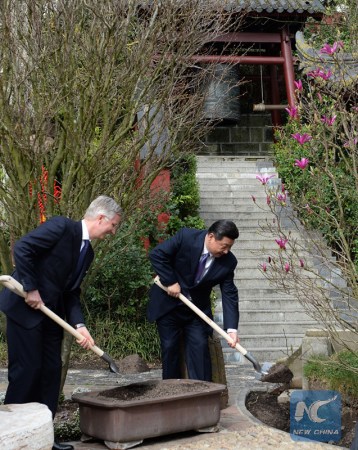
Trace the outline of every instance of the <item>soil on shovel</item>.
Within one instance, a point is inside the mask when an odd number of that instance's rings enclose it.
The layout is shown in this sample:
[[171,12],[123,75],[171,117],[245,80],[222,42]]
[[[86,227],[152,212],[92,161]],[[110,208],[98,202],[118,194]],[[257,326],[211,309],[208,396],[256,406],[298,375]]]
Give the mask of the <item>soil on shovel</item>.
[[137,384],[115,388],[99,392],[97,397],[108,398],[116,401],[145,400],[169,397],[190,393],[205,392],[208,388],[208,384],[204,382],[198,382],[194,384],[188,383],[181,383],[177,385],[160,383],[151,385],[145,384]]
[[273,366],[269,369],[267,374],[262,376],[261,379],[262,382],[268,382],[275,383],[286,384],[288,385],[291,381],[293,377],[293,373],[292,372],[288,367],[283,364],[278,364],[273,365]]

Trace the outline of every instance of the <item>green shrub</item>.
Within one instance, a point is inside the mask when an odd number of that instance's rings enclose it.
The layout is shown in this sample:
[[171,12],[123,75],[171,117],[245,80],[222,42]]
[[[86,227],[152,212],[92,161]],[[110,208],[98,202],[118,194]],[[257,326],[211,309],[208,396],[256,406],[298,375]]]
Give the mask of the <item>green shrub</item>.
[[[89,329],[92,333],[97,345],[105,351],[114,359],[118,360],[132,354],[137,354],[147,362],[154,362],[160,360],[160,347],[159,338],[155,324],[150,323],[143,318],[137,322],[124,321],[122,322],[106,319],[102,319],[96,318],[93,322],[89,321],[87,325]],[[72,352],[75,357],[81,359],[86,359],[87,354],[80,346],[72,345]]]
[[183,220],[188,216],[197,216],[200,203],[199,186],[196,177],[196,171],[197,167],[195,155],[190,154],[186,154],[174,165],[171,174],[171,178],[172,184],[171,188],[172,192],[172,200],[178,208],[178,212],[179,218]]
[[358,401],[358,385],[357,381],[358,365],[358,354],[347,351],[343,351],[333,355],[330,357],[319,356],[308,361],[304,366],[304,375],[311,380],[319,380],[324,382],[329,389],[335,390],[346,396]]
[[79,407],[72,415],[71,419],[63,422],[55,423],[54,426],[54,435],[56,440],[61,441],[75,441],[80,440],[82,433],[80,429],[80,424]]
[[87,314],[89,318],[93,317],[121,322],[125,321],[134,322],[141,321],[145,315],[148,289],[152,281],[152,270],[142,240],[132,231],[133,223],[127,223],[124,227],[120,228],[111,242],[110,247],[102,247],[95,251],[98,259],[98,264],[91,275],[90,282],[85,291],[83,300],[86,306]]

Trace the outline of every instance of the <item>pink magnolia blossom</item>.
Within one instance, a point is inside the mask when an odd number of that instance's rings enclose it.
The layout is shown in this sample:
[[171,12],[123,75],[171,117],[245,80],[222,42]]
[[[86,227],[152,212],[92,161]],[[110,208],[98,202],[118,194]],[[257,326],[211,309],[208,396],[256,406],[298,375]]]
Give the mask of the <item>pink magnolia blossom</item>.
[[312,214],[313,212],[313,211],[309,205],[310,204],[306,204],[304,207],[304,210],[305,208],[308,214]]
[[285,190],[285,186],[283,182],[281,185],[281,192],[283,192],[284,194]]
[[296,90],[301,91],[303,90],[303,85],[301,80],[296,80],[298,81],[294,81],[294,82],[296,89]]
[[302,145],[308,142],[312,139],[312,136],[311,136],[306,133],[303,134],[297,133],[293,134],[290,135],[298,142],[298,143]]
[[307,76],[313,78],[321,78],[326,81],[332,76],[332,72],[329,70],[328,72],[324,72],[322,69],[318,68],[308,73]]
[[305,267],[304,266],[304,261],[301,259],[299,259],[299,263],[301,268]]
[[271,203],[271,199],[270,195],[267,195],[266,200],[267,205],[270,205]]
[[287,262],[286,262],[284,267],[287,274],[290,270],[290,264]]
[[303,170],[306,168],[309,163],[309,159],[307,158],[301,158],[301,160],[296,159],[294,165],[294,166],[298,167]]
[[287,197],[285,193],[278,193],[276,198],[278,199],[276,200],[283,204],[285,204],[286,200]]
[[322,123],[327,124],[325,125],[331,126],[333,125],[335,121],[337,116],[335,115],[330,118],[325,115],[324,114],[321,118]]
[[267,271],[267,265],[264,261],[261,265],[261,269],[265,272]]
[[330,55],[334,54],[339,48],[343,48],[344,45],[342,41],[337,41],[336,43],[335,41],[331,47],[328,43],[324,44],[320,51],[321,54],[325,54]]
[[346,141],[343,146],[346,148],[350,147],[351,143],[352,144],[355,146],[358,142],[358,138],[356,137],[352,140]]
[[256,179],[257,179],[263,184],[261,185],[266,185],[269,179],[273,178],[276,175],[271,175],[269,176],[265,174],[266,175],[256,175]]
[[286,250],[286,245],[288,241],[288,239],[279,238],[281,239],[276,239],[275,242],[279,245],[280,249],[285,250]]
[[291,118],[297,118],[298,116],[298,108],[294,106],[286,108],[285,109]]

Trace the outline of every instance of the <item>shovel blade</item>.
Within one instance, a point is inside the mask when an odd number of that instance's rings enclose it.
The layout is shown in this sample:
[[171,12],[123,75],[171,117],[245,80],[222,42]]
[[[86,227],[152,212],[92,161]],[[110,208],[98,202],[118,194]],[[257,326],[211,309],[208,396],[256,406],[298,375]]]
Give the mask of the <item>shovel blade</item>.
[[267,362],[263,362],[261,366],[261,371],[259,372],[256,371],[255,376],[255,378],[261,381],[262,381],[262,378],[269,373],[269,370],[273,367],[274,363]]

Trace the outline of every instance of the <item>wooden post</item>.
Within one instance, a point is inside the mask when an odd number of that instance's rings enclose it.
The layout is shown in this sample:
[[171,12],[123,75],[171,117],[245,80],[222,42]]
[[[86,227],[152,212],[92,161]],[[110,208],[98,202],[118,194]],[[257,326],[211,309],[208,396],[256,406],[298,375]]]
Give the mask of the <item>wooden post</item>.
[[294,106],[296,102],[294,82],[294,71],[292,51],[290,38],[288,32],[286,28],[284,28],[281,33],[281,52],[284,58],[283,69],[284,67],[284,75],[288,102],[290,107]]

